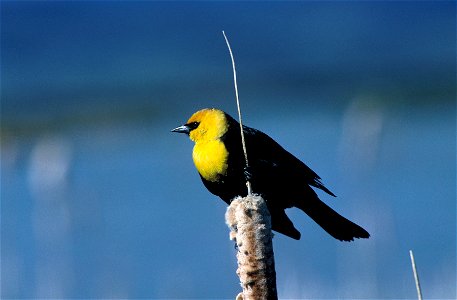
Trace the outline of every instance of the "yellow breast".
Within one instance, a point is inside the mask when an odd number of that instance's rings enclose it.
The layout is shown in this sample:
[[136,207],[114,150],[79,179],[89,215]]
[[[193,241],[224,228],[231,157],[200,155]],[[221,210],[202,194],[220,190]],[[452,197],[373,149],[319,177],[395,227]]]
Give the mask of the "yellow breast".
[[225,175],[227,170],[227,164],[228,152],[222,142],[218,140],[212,140],[214,141],[203,142],[199,142],[195,144],[193,151],[193,160],[196,167],[201,176],[205,179],[209,181],[214,182],[218,180],[221,175]]

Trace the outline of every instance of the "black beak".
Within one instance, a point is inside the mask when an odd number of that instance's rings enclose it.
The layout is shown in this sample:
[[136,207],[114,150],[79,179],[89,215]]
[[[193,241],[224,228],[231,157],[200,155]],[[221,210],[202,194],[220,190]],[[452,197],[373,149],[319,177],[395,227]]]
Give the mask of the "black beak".
[[186,125],[181,125],[183,126],[180,126],[170,131],[173,132],[189,134],[191,129],[190,127]]

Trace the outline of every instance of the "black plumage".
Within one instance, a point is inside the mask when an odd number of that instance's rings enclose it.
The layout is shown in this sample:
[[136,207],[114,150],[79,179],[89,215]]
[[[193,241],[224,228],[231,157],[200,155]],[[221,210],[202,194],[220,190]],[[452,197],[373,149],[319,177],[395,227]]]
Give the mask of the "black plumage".
[[[227,167],[224,173],[218,175],[217,180],[207,180],[201,175],[203,183],[210,192],[218,196],[228,204],[235,196],[247,196],[246,175],[251,183],[253,192],[259,194],[266,200],[272,219],[272,229],[295,239],[300,239],[300,233],[294,226],[285,212],[286,208],[296,207],[302,210],[327,232],[336,239],[343,241],[351,241],[355,238],[369,238],[369,233],[361,227],[340,215],[319,199],[312,187],[320,189],[330,195],[335,196],[329,189],[324,186],[319,176],[305,164],[286,150],[266,134],[258,130],[244,126],[244,132],[249,162],[247,169],[242,148],[239,123],[227,114],[222,112],[226,128],[224,128],[225,133],[217,138],[224,144],[228,154],[226,163]],[[201,126],[205,119],[201,120],[194,115],[185,126],[189,126],[189,132]]]

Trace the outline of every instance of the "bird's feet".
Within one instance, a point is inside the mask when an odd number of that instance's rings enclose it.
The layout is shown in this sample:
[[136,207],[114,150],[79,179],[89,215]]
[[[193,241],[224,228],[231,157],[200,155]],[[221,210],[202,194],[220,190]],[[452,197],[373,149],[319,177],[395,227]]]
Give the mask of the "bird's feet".
[[245,166],[243,171],[245,178],[246,181],[252,181],[253,177],[253,172],[252,167],[248,166]]

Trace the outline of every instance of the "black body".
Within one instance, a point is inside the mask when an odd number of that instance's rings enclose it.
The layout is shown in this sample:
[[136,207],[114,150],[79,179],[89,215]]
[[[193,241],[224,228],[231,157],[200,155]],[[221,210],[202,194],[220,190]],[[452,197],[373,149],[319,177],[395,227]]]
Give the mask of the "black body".
[[[300,233],[293,224],[285,213],[286,208],[296,207],[302,210],[334,238],[343,241],[351,241],[355,238],[369,238],[369,234],[366,230],[340,215],[320,200],[311,186],[322,190],[332,196],[336,196],[323,185],[318,175],[302,162],[283,148],[269,136],[258,130],[244,126],[244,132],[249,162],[249,169],[253,193],[259,194],[266,200],[272,219],[272,229],[295,239],[300,239]],[[230,116],[226,114],[229,128],[221,139],[229,153],[227,174],[223,176],[216,182],[211,182],[201,178],[204,184],[210,192],[218,196],[228,204],[237,196],[247,196],[245,173],[245,161],[242,149],[239,123]]]

